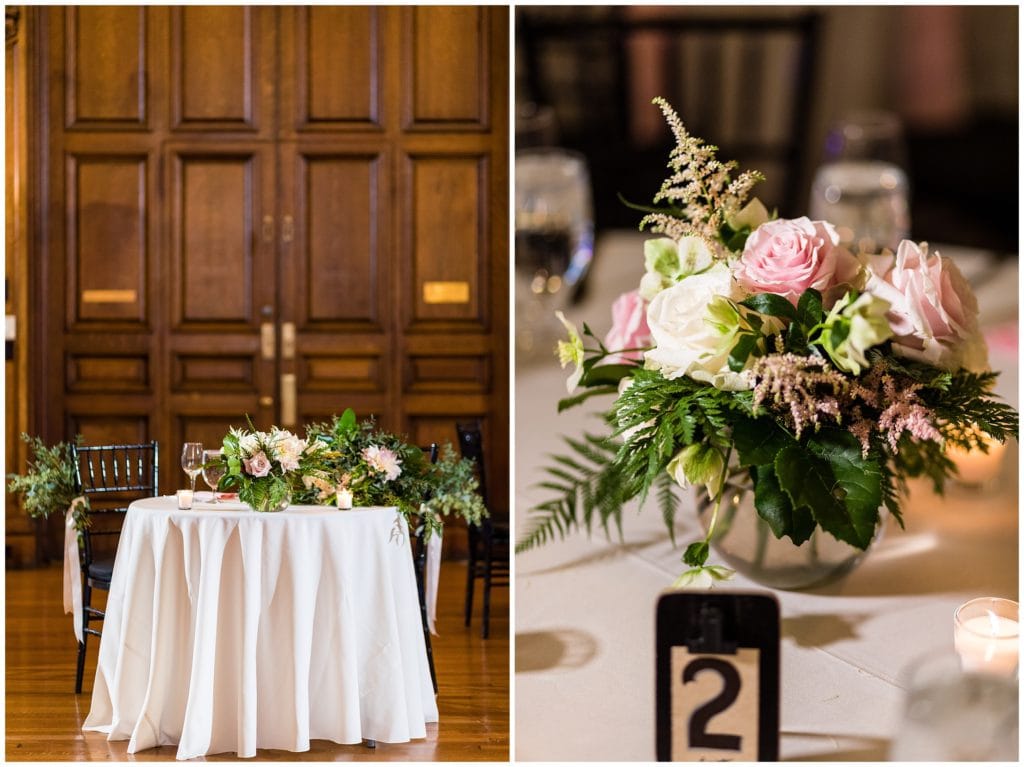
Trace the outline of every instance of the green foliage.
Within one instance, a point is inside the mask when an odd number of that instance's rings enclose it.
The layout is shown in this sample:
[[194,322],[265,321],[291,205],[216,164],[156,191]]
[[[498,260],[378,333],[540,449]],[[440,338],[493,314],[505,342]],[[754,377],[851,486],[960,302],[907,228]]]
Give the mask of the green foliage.
[[[22,433],[21,438],[29,447],[33,457],[29,458],[26,474],[8,473],[8,492],[19,495],[23,510],[32,518],[47,518],[51,513],[64,514],[78,495],[75,486],[75,469],[72,453],[72,443],[60,442],[48,447],[40,438]],[[88,503],[76,505],[73,515],[78,530],[88,526]],[[74,444],[81,445],[83,439],[78,435]]]
[[[442,530],[443,518],[454,514],[460,516],[470,524],[478,524],[487,511],[479,494],[479,484],[473,462],[458,455],[449,442],[443,445],[436,464],[431,464],[420,448],[407,442],[403,437],[378,429],[372,418],[359,423],[353,411],[349,409],[329,422],[310,425],[307,429],[307,442],[321,444],[324,448],[317,455],[317,463],[307,474],[312,478],[293,483],[293,499],[301,503],[318,504],[334,502],[334,487],[342,484],[353,492],[353,502],[358,506],[395,506],[410,521],[414,516],[425,526],[427,537]],[[370,447],[390,451],[399,461],[401,472],[392,478],[369,467],[365,455]]]
[[427,464],[426,482],[430,488],[429,498],[426,505],[430,512],[431,521],[437,523],[433,529],[439,531],[441,517],[455,515],[460,516],[470,524],[479,524],[482,518],[488,514],[479,492],[479,483],[473,461],[460,457],[450,443],[445,443],[441,450],[437,464]]
[[596,517],[600,518],[602,529],[609,535],[609,521],[614,521],[621,532],[621,506],[630,499],[617,482],[618,474],[613,464],[618,448],[617,443],[609,438],[585,434],[582,440],[564,438],[570,450],[567,454],[551,456],[555,465],[546,469],[548,478],[539,485],[557,495],[531,510],[529,529],[516,545],[517,554],[526,551],[556,538],[564,538],[567,533],[583,526],[590,534]]

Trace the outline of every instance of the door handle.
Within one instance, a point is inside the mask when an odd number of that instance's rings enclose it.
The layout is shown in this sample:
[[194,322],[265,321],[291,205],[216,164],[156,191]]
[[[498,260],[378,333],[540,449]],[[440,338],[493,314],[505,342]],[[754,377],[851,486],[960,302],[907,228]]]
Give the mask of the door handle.
[[262,239],[265,244],[272,244],[274,237],[274,220],[272,216],[268,215],[264,215],[262,221]]
[[273,322],[262,322],[260,329],[260,336],[261,356],[263,360],[274,360],[276,355],[275,326]]
[[292,215],[284,215],[282,221],[282,242],[286,244],[291,243],[294,237],[294,223]]
[[280,392],[281,406],[281,417],[282,425],[290,427],[295,426],[297,419],[296,396],[297,398],[296,385],[296,375],[293,373],[287,373],[281,375],[281,388]]
[[295,358],[296,344],[296,330],[295,323],[291,322],[283,322],[281,328],[281,357],[285,360],[291,360]]

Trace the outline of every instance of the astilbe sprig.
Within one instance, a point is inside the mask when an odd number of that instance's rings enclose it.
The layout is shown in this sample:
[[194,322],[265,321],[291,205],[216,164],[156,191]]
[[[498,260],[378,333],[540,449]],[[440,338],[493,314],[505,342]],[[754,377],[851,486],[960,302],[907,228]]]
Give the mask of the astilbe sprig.
[[672,172],[654,198],[655,204],[668,203],[672,206],[669,211],[651,213],[642,219],[639,228],[649,227],[651,231],[676,239],[686,236],[696,236],[705,241],[714,252],[721,252],[720,231],[727,218],[740,210],[754,185],[764,179],[763,173],[746,170],[733,179],[732,173],[738,165],[733,161],[722,162],[716,158],[718,147],[706,143],[688,132],[678,115],[665,99],[659,97],[652,100],[661,110],[677,142],[671,152],[668,167]]

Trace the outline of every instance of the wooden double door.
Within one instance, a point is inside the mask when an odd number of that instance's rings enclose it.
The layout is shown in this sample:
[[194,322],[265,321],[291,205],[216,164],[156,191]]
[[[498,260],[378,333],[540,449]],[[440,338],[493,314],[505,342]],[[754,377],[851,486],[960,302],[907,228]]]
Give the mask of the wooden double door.
[[162,489],[169,491],[183,482],[177,452],[184,440],[216,445],[231,425],[302,427],[350,407],[417,442],[454,440],[458,420],[481,419],[487,443],[491,497],[501,514],[508,494],[507,9],[490,7],[87,7],[29,8],[29,55],[39,92],[30,106],[39,143],[30,154],[41,172],[34,194],[32,341],[33,420],[51,440],[81,434],[90,443],[160,440]]

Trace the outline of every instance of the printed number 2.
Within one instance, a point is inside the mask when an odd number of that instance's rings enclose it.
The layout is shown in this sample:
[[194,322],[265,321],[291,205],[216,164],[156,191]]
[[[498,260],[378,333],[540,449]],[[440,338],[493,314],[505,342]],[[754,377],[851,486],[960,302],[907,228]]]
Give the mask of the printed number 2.
[[741,747],[741,736],[728,734],[712,734],[706,732],[706,727],[712,718],[730,707],[738,696],[741,688],[741,682],[739,674],[733,665],[721,659],[703,657],[691,661],[683,670],[683,684],[692,682],[698,673],[708,670],[715,671],[722,677],[723,686],[719,694],[693,711],[689,721],[689,739],[691,748],[706,748],[739,751]]

